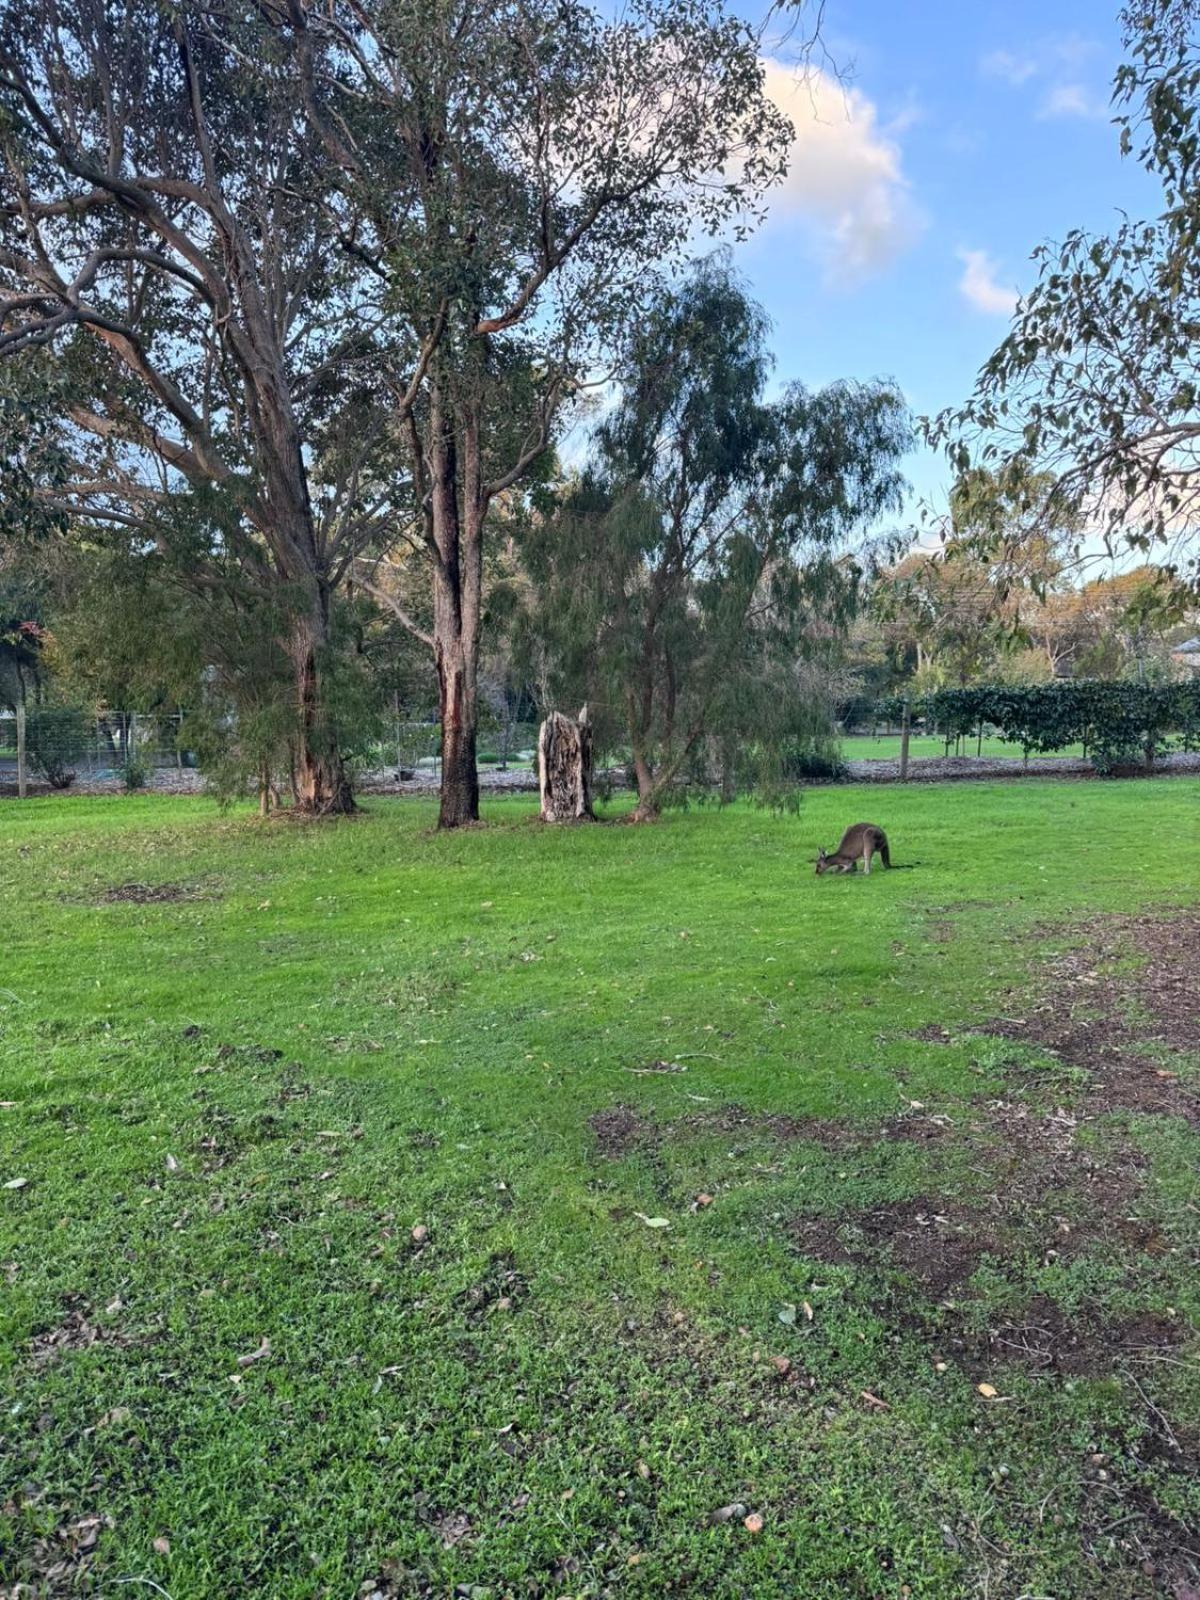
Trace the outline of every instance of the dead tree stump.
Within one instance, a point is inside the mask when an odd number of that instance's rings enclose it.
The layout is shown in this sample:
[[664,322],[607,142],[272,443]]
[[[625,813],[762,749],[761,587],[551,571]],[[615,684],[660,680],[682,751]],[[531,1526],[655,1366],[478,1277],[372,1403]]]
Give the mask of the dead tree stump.
[[553,823],[593,820],[592,800],[593,735],[585,704],[576,722],[558,712],[552,712],[541,724],[538,743],[538,761],[541,819]]

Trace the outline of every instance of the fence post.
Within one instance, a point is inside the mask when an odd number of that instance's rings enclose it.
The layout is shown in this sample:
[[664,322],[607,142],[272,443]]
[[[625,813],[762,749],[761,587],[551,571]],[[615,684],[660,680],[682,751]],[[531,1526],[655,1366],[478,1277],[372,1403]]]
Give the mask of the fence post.
[[910,709],[909,698],[907,694],[903,697],[902,710],[900,762],[899,778],[902,782],[907,780],[909,760],[910,720]]
[[15,708],[16,728],[16,748],[18,791],[18,797],[24,800],[27,796],[26,720],[25,688],[22,674],[18,666],[17,671],[17,691]]

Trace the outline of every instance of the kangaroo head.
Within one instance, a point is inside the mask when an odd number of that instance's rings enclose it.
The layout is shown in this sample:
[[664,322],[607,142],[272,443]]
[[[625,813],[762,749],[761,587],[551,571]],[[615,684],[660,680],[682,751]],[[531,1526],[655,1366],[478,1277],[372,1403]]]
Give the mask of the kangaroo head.
[[827,870],[827,858],[826,853],[822,847],[819,847],[819,852],[815,867],[816,875],[821,875]]

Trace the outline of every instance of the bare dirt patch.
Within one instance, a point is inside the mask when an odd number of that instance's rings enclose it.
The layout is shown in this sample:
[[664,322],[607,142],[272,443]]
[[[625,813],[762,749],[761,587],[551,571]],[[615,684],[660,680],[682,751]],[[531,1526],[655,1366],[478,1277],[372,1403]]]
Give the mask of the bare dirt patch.
[[91,1347],[104,1338],[104,1330],[89,1321],[83,1311],[73,1307],[66,1314],[60,1324],[34,1336],[30,1342],[30,1349],[35,1361],[45,1364],[56,1360],[63,1354]]
[[619,1159],[646,1145],[653,1137],[652,1127],[629,1106],[618,1105],[595,1113],[588,1119],[589,1126],[596,1139],[599,1152],[608,1159]]
[[965,1369],[973,1379],[994,1375],[998,1367],[1017,1367],[1034,1376],[1109,1377],[1123,1368],[1168,1359],[1187,1341],[1188,1330],[1182,1319],[1144,1312],[1117,1321],[1101,1319],[1086,1309],[1072,1314],[1047,1295],[1034,1294],[1020,1310],[1003,1314],[984,1329],[968,1327],[962,1316],[940,1318],[941,1350]]
[[976,1209],[938,1197],[921,1196],[908,1200],[878,1205],[847,1219],[816,1215],[793,1220],[790,1231],[799,1251],[828,1264],[884,1267],[899,1270],[916,1281],[927,1296],[937,1301],[964,1286],[986,1255],[1002,1253],[1003,1241]]
[[865,1130],[863,1124],[831,1119],[793,1117],[785,1114],[754,1112],[733,1102],[659,1122],[621,1103],[593,1114],[587,1121],[602,1155],[611,1159],[656,1149],[663,1143],[719,1133],[747,1137],[766,1135],[784,1142],[811,1141],[836,1149],[859,1144],[865,1137],[876,1138],[877,1129]]
[[[1171,917],[1112,917],[1098,920],[1089,927],[1088,943],[1055,958],[1047,965],[1041,994],[1019,1015],[992,1023],[984,1032],[1036,1047],[1088,1077],[1078,1108],[1083,1118],[1123,1111],[1179,1116],[1200,1127],[1200,1085],[1158,1062],[1156,1053],[1200,1054],[1200,917],[1188,914]],[[1128,969],[1129,957],[1140,958],[1135,970]]]
[[99,896],[99,903],[163,904],[200,898],[201,891],[195,887],[179,883],[167,883],[152,885],[136,882],[130,882],[111,886]]
[[[49,1365],[65,1355],[90,1348],[99,1343],[106,1343],[127,1346],[136,1341],[110,1324],[99,1324],[91,1320],[92,1312],[79,1297],[70,1297],[60,1323],[31,1336],[28,1347],[35,1364],[41,1366]],[[110,1310],[120,1309],[118,1302]]]

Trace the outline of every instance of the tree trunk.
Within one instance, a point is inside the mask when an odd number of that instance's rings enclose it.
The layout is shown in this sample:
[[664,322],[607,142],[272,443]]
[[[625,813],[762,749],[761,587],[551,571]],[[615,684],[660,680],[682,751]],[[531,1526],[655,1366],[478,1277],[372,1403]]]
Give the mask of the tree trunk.
[[294,752],[293,781],[296,809],[301,815],[324,816],[349,814],[356,810],[351,787],[338,746],[337,736],[326,700],[321,660],[329,642],[329,595],[323,589],[315,598],[311,613],[297,622],[293,633],[291,651],[296,686],[298,722]]
[[480,463],[476,419],[470,418],[464,428],[462,495],[460,502],[457,443],[450,418],[442,412],[441,390],[433,386],[430,463],[432,528],[436,554],[434,565],[434,653],[438,677],[441,726],[441,792],[438,828],[449,829],[479,821],[479,789],[476,757],[478,652],[481,614],[483,520],[486,509],[480,486]]
[[441,567],[435,570],[435,659],[438,678],[441,733],[441,782],[439,828],[448,829],[479,821],[479,789],[476,756],[477,726],[476,684],[477,672],[477,641],[466,638],[461,622],[462,612],[457,584],[448,582]]
[[736,777],[737,743],[732,740],[722,740],[720,747],[720,792],[722,805],[732,804],[736,797]]
[[541,725],[538,744],[539,789],[542,821],[554,823],[594,820],[591,791],[592,779],[593,738],[585,704],[576,722],[555,711]]
[[634,821],[645,821],[657,819],[659,812],[654,776],[645,752],[639,740],[635,739],[632,745],[632,760],[638,796],[638,803],[633,814]]

